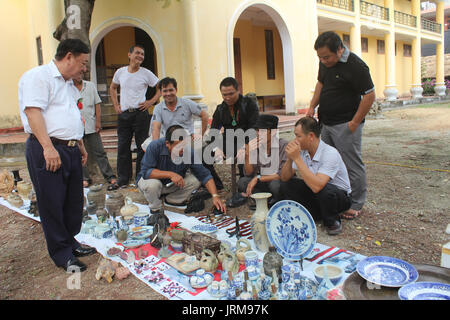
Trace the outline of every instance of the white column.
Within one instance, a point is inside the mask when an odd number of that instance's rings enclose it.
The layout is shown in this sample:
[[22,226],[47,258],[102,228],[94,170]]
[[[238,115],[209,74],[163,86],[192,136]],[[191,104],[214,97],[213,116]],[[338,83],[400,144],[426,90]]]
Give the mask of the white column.
[[362,57],[361,42],[361,34],[360,13],[360,1],[354,1],[355,19],[354,23],[350,28],[350,46],[351,46],[350,50],[354,53],[360,57]]
[[395,58],[395,35],[394,12],[394,0],[385,0],[385,7],[389,8],[389,17],[390,27],[389,31],[385,36],[385,76],[386,74],[384,95],[387,101],[394,101],[397,99],[398,91],[396,87],[396,81]]
[[184,51],[183,64],[184,68],[183,72],[184,76],[183,90],[184,88],[184,97],[198,101],[204,98],[201,92],[200,64],[199,59],[198,30],[197,21],[197,4],[196,0],[190,0],[188,1],[183,1],[183,10],[185,31],[184,36]]
[[421,24],[421,17],[420,0],[412,0],[412,15],[416,17],[417,21],[417,26],[416,38],[412,40],[412,82],[410,91],[413,99],[417,99],[422,98],[423,89],[421,85],[421,38],[420,34]]
[[436,85],[434,89],[438,96],[445,96],[446,87],[444,80],[445,75],[444,60],[445,55],[444,50],[444,12],[445,0],[436,0],[437,5],[436,12],[436,22],[441,25],[441,42],[436,45]]

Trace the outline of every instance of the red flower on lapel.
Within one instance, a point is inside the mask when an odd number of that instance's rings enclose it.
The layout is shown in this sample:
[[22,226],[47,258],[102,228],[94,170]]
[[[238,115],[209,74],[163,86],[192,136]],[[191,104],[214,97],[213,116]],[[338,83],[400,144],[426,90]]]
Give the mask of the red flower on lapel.
[[78,109],[79,107],[79,110],[82,110],[83,109],[82,98],[80,98],[79,100],[78,98],[77,105]]

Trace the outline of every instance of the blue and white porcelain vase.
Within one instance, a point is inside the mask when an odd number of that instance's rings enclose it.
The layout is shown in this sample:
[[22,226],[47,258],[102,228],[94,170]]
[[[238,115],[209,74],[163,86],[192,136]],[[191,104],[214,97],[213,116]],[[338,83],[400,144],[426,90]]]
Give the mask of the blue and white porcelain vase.
[[257,193],[250,196],[256,201],[256,209],[251,219],[251,224],[252,236],[256,247],[259,251],[263,252],[267,252],[269,249],[270,243],[267,236],[266,227],[266,220],[268,211],[268,199],[273,195],[270,193]]

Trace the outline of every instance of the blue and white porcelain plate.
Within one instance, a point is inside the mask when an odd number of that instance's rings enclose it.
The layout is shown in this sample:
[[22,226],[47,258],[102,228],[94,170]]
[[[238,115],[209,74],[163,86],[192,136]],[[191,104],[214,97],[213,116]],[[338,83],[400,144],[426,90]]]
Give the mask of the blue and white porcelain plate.
[[145,244],[147,242],[140,240],[127,240],[121,244],[128,249],[136,248]]
[[402,260],[391,257],[379,256],[372,256],[364,259],[359,262],[356,269],[359,275],[366,280],[375,284],[388,287],[400,287],[415,282],[418,278],[418,272],[414,266]]
[[297,202],[289,200],[282,200],[273,205],[267,214],[266,225],[266,230],[268,238],[271,244],[274,245],[280,255],[289,260],[300,260],[311,252],[316,243],[317,236],[316,227],[313,219],[307,209]]
[[433,282],[418,282],[410,284],[404,286],[398,291],[398,295],[401,300],[450,300],[450,284],[439,283]]
[[216,232],[218,230],[217,226],[215,226],[211,224],[198,224],[198,225],[193,226],[191,230],[195,232],[199,232],[207,234]]

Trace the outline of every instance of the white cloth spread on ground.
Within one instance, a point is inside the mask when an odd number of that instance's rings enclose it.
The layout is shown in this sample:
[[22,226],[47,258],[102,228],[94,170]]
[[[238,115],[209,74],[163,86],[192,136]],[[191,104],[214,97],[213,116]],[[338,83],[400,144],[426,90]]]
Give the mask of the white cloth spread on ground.
[[[215,299],[208,293],[206,289],[197,289],[192,288],[189,282],[189,276],[183,274],[167,264],[161,259],[154,255],[151,255],[144,259],[144,264],[139,267],[135,264],[129,264],[118,256],[114,257],[109,257],[106,253],[108,249],[114,246],[119,246],[114,235],[113,237],[104,239],[99,239],[89,234],[84,234],[80,233],[75,238],[82,244],[95,247],[99,253],[108,259],[118,262],[127,267],[132,274],[156,291],[169,299],[178,300],[208,300]],[[304,259],[302,275],[310,279],[315,280],[313,271],[316,266],[324,263],[339,265],[343,270],[352,264],[351,272],[345,272],[339,284],[342,284],[349,275],[355,270],[357,262],[365,258],[365,256],[335,247],[332,247],[316,243],[314,248],[310,254]],[[214,236],[219,240],[229,242],[234,250],[236,245],[236,236],[230,237],[225,230],[235,227],[235,218],[228,217],[228,219],[222,219]],[[169,211],[164,212],[169,219],[170,223],[178,222],[180,227],[191,230],[194,226],[204,223],[200,221],[205,219],[187,216]],[[0,204],[23,215],[36,221],[40,222],[39,217],[35,217],[28,213],[30,202],[29,200],[24,200],[24,205],[19,208],[13,207],[4,199],[0,196]],[[251,232],[246,232],[248,222],[240,220],[241,230],[241,234],[247,235],[240,238],[245,238],[250,242],[253,251],[257,252],[260,260],[260,267],[265,253],[257,251],[251,236]],[[148,206],[135,203],[139,208],[139,211],[149,212]],[[220,279],[220,270],[215,273],[215,280]],[[156,280],[153,278],[156,271],[161,276]],[[87,195],[88,189],[84,188],[85,195]],[[95,220],[97,216],[93,215],[90,217]],[[293,262],[284,260],[285,264]]]

